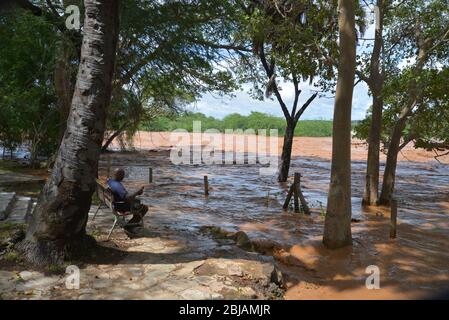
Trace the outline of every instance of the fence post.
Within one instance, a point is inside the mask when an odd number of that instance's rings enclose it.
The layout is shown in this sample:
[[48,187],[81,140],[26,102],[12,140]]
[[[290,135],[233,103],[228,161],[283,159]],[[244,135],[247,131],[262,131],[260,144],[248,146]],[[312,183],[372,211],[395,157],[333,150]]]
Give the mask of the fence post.
[[206,197],[209,195],[209,188],[208,177],[206,174],[204,177],[204,193]]
[[294,190],[294,183],[290,188],[289,190],[285,201],[283,207],[284,210],[288,209],[289,204],[294,191],[293,188]]
[[394,239],[395,237],[396,239],[397,231],[397,200],[393,198],[392,198],[390,202],[391,204],[390,224],[390,238]]
[[294,207],[295,213],[299,213],[300,212],[299,199],[299,191],[300,175],[299,173],[295,173],[294,176],[294,184],[293,182],[294,188]]
[[309,208],[304,196],[301,189],[301,183],[300,178],[301,176],[298,172],[298,176],[300,176],[297,178],[298,182],[297,189],[298,189],[298,193],[301,205],[306,215],[310,215],[310,208]]

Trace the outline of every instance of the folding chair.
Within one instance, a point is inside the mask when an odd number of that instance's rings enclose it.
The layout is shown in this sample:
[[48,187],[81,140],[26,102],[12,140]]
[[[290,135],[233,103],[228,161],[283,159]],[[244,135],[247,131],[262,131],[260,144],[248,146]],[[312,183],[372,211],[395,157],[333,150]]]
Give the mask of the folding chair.
[[129,226],[139,226],[144,227],[143,218],[137,223],[130,224],[124,219],[128,216],[131,216],[135,214],[133,211],[121,212],[117,211],[114,207],[114,204],[126,203],[124,202],[114,202],[113,194],[110,188],[98,179],[96,180],[97,186],[97,195],[101,202],[99,206],[93,216],[92,220],[94,220],[98,212],[102,207],[110,209],[114,217],[114,221],[112,226],[108,234],[107,240],[109,240],[111,235],[117,224],[122,227]]

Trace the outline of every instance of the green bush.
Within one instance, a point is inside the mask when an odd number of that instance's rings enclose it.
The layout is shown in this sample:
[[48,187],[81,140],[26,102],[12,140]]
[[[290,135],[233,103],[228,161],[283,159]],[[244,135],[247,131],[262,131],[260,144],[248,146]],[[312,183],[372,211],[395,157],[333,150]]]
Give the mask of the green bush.
[[[278,129],[280,137],[285,133],[286,122],[284,118],[275,116],[269,114],[257,112],[252,112],[247,117],[236,113],[228,115],[221,120],[213,117],[209,117],[201,113],[195,113],[187,112],[171,118],[167,117],[160,117],[149,122],[142,123],[140,129],[146,131],[172,131],[176,129],[183,129],[192,132],[194,121],[201,121],[201,129],[203,132],[208,129],[216,129],[223,133],[225,129],[243,129],[241,130],[253,129],[256,131],[260,129]],[[326,120],[304,120],[298,122],[295,132],[295,136],[312,137],[330,137],[332,134],[332,121]]]

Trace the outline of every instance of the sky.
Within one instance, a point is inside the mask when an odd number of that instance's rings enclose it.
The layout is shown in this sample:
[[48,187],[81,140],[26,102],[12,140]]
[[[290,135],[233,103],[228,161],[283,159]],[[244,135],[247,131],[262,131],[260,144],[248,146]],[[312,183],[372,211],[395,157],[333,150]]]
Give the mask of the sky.
[[[254,111],[261,112],[283,117],[283,114],[280,106],[276,99],[265,99],[265,101],[260,101],[252,98],[248,93],[251,84],[245,84],[242,91],[236,91],[233,93],[234,97],[225,96],[221,97],[217,95],[209,94],[204,95],[200,100],[189,106],[189,110],[203,113],[208,116],[212,116],[221,119],[227,115],[233,113],[238,113],[243,115],[247,115]],[[330,93],[320,98],[317,97],[300,118],[304,120],[331,120],[333,117],[334,97]],[[360,82],[354,89],[352,116],[352,120],[360,120],[364,119],[368,108],[371,106],[371,98],[368,94],[368,87],[364,82]],[[285,102],[291,109],[294,97],[292,84],[284,83],[280,85],[283,88],[282,95]],[[308,83],[302,83],[300,88],[302,92],[299,107],[314,93]],[[364,36],[366,38],[374,38],[374,25],[370,25]],[[367,49],[360,42],[358,48],[358,53],[362,52]]]

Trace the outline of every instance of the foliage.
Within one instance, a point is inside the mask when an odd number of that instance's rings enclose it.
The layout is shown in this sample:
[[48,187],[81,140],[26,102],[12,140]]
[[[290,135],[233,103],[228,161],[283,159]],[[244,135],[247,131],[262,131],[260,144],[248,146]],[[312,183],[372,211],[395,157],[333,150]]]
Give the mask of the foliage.
[[[235,27],[232,19],[234,7],[228,3],[216,0],[162,1],[146,1],[133,0],[122,2],[120,36],[117,54],[117,64],[113,89],[113,98],[108,112],[107,133],[125,131],[131,135],[137,128],[140,120],[151,119],[162,114],[169,114],[181,110],[185,104],[192,102],[207,91],[226,95],[238,87],[230,70],[216,67],[230,56],[221,48],[230,42],[231,29]],[[36,152],[50,154],[55,151],[58,141],[58,113],[65,114],[58,109],[54,81],[56,62],[65,50],[69,51],[69,80],[73,91],[76,72],[79,59],[82,32],[67,30],[64,26],[64,7],[73,3],[80,5],[82,1],[67,0],[60,3],[46,2],[36,2],[33,10],[18,9],[2,16],[0,84],[3,98],[1,102],[1,139],[8,148],[13,148],[25,141],[35,143]],[[27,113],[22,112],[26,104]],[[81,17],[84,10],[81,4]]]
[[[388,71],[384,83],[385,87],[383,95],[385,103],[385,108],[382,120],[382,132],[381,139],[386,150],[390,142],[391,133],[397,122],[402,115],[404,107],[410,103],[411,90],[414,90],[413,83],[423,93],[419,95],[419,101],[411,111],[403,135],[402,147],[414,140],[414,147],[438,151],[449,149],[449,129],[444,119],[448,119],[448,95],[449,87],[447,81],[448,77],[449,57],[448,29],[449,17],[445,10],[447,2],[439,0],[428,1],[420,0],[402,2],[390,10],[385,22],[385,46],[384,67]],[[356,129],[356,137],[363,139],[368,139],[370,119],[370,111],[366,119],[360,122]],[[421,45],[426,51],[423,70],[417,75],[415,69],[419,41],[425,41]]]
[[[404,131],[403,144],[413,141],[415,148],[422,148],[439,152],[449,149],[449,88],[447,81],[449,74],[449,68],[446,67],[441,69],[429,69],[421,75],[421,80],[426,83],[424,90],[422,101],[413,111]],[[390,77],[386,84],[385,93],[386,97],[385,101],[387,106],[383,115],[381,140],[384,146],[384,152],[388,149],[390,134],[394,127],[400,114],[402,108],[408,99],[407,90],[407,85],[412,75],[410,68],[406,68],[402,72],[395,76]],[[367,117],[355,127],[356,137],[362,139],[366,140],[368,136],[371,115],[368,113]]]
[[26,12],[21,11],[14,14],[0,16],[0,70],[0,139],[5,147],[14,148],[24,141],[28,141],[32,152],[32,157],[37,155],[37,150],[43,154],[50,154],[56,147],[57,126],[52,125],[58,122],[53,82],[53,75],[52,70],[54,62],[57,38],[55,38],[52,26],[45,21]]
[[[225,129],[243,129],[241,130],[253,129],[256,131],[260,129],[278,129],[279,136],[285,134],[286,123],[285,119],[264,113],[256,112],[252,112],[247,117],[239,114],[231,114],[225,117],[221,120],[211,117],[206,116],[201,113],[192,113],[188,112],[177,116],[171,117],[159,117],[150,122],[144,123],[140,126],[142,130],[151,131],[171,131],[177,129],[184,129],[191,132],[193,129],[193,121],[201,121],[201,130],[216,129],[223,133]],[[332,133],[332,121],[320,120],[304,120],[299,122],[295,130],[295,136],[314,137],[329,137]]]
[[233,21],[229,17],[234,9],[228,3],[215,0],[193,0],[180,2],[168,1],[134,1],[123,2],[122,10],[120,38],[117,60],[117,69],[112,104],[109,111],[108,130],[118,130],[124,128],[128,136],[132,136],[141,120],[148,120],[161,115],[180,111],[185,104],[192,102],[206,92],[225,94],[232,92],[238,86],[229,70],[217,68],[218,64],[223,63],[228,57],[221,48],[230,41],[228,35],[233,27]]

